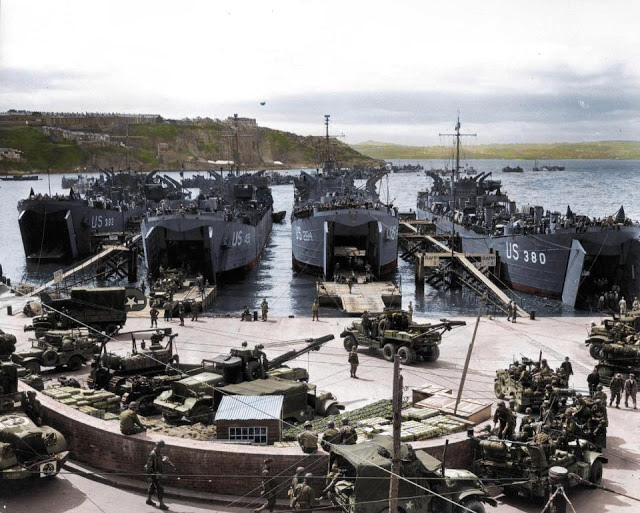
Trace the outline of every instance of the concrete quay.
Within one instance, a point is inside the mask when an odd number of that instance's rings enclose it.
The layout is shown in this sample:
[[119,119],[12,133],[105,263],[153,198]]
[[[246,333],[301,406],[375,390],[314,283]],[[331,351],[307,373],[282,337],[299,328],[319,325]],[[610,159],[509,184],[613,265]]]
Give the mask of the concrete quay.
[[[346,352],[339,335],[343,328],[351,322],[348,318],[324,317],[321,309],[319,322],[307,318],[275,318],[265,322],[243,322],[238,318],[201,317],[196,323],[186,319],[183,328],[176,319],[170,322],[159,321],[159,327],[171,326],[178,334],[177,347],[182,362],[196,362],[214,355],[226,353],[229,347],[236,346],[245,340],[250,344],[264,344],[267,355],[272,358],[289,350],[307,338],[333,334],[337,337],[316,352],[308,353],[290,364],[307,368],[313,382],[321,388],[332,391],[349,410],[379,399],[391,397],[392,365],[379,354],[364,349],[360,351],[359,379],[350,378]],[[521,317],[516,324],[507,322],[504,317],[491,319],[483,315],[480,322],[464,393],[469,398],[496,402],[493,393],[493,379],[496,369],[505,367],[515,358],[526,356],[536,359],[540,350],[551,366],[557,367],[565,356],[570,356],[575,373],[570,383],[578,390],[586,390],[586,377],[595,363],[584,344],[588,325],[592,318],[579,317],[541,318],[534,321]],[[608,448],[604,451],[610,462],[605,466],[603,486],[612,491],[577,488],[568,493],[576,512],[637,511],[640,507],[640,493],[637,489],[640,465],[640,416],[638,410],[609,408]],[[466,326],[444,334],[439,361],[401,367],[407,389],[433,383],[457,391],[464,362],[476,319],[468,316]],[[0,313],[0,328],[19,337],[18,349],[28,347],[27,335],[21,328],[30,321],[21,314],[8,317],[4,311]],[[541,506],[502,497],[497,511],[540,511]],[[130,351],[130,337],[120,334],[110,345],[110,351]],[[128,320],[124,330],[149,329],[149,318],[136,317]],[[415,316],[421,321],[438,321],[438,315],[431,317]],[[285,459],[290,462],[293,455],[287,447]],[[154,435],[138,435],[152,439]]]

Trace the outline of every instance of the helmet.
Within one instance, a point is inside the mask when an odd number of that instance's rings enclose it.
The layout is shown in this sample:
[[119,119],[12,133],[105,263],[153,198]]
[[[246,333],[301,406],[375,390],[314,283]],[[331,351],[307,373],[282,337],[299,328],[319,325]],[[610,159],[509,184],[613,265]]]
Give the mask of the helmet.
[[632,373],[630,374],[629,375],[630,378],[635,378],[635,374]]
[[138,402],[134,401],[133,401],[129,404],[129,408],[133,410],[134,410],[138,409],[139,405]]
[[497,407],[500,408],[504,408],[505,406],[505,405],[504,401],[500,401],[497,403]]
[[295,473],[298,474],[299,474],[305,471],[305,468],[303,467],[297,467]]
[[530,414],[532,413],[532,409],[531,407],[527,407],[525,410],[525,414]]
[[312,423],[310,421],[306,421],[304,424],[305,429],[307,427],[312,427]]
[[603,386],[602,385],[598,385],[597,388],[597,390],[603,390]]
[[268,464],[272,462],[273,461],[272,458],[265,458],[263,462],[265,463],[263,464]]
[[159,440],[161,441],[156,442],[155,446],[159,448],[164,447],[165,445],[165,444],[164,440]]
[[342,424],[345,425],[346,425],[350,424],[350,420],[347,418],[343,418],[342,420]]
[[328,421],[327,423],[327,427],[332,428],[336,427],[335,426],[335,425],[334,421]]
[[306,473],[305,476],[305,478],[313,478],[313,474],[311,473]]

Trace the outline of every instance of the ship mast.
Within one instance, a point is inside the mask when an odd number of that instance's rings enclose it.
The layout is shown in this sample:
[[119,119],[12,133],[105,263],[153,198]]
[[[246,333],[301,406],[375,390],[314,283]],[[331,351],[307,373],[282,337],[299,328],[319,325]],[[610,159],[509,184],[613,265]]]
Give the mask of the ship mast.
[[452,168],[451,184],[452,206],[453,211],[452,220],[451,243],[451,254],[453,258],[454,252],[455,226],[456,201],[455,200],[455,183],[456,179],[459,174],[460,164],[460,136],[476,136],[477,134],[473,133],[465,134],[461,134],[460,131],[461,124],[459,118],[459,112],[455,129],[455,133],[451,134],[444,134],[440,133],[439,136],[451,136],[455,137],[456,145],[456,158],[455,167]]

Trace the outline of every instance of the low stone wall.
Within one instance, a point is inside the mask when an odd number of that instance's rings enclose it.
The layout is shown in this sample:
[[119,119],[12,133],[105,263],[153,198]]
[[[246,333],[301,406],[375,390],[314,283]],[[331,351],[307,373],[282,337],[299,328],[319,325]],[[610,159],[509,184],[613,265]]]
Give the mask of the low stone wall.
[[[316,479],[317,490],[322,489],[328,465],[328,455],[321,450],[311,455],[302,454],[298,447],[284,448],[265,447],[200,441],[166,437],[150,432],[132,436],[121,435],[118,422],[103,420],[91,417],[42,394],[38,394],[44,422],[62,432],[68,441],[72,460],[84,463],[105,473],[114,473],[145,481],[144,465],[154,443],[161,439],[166,441],[165,453],[177,468],[176,476],[167,475],[166,485],[216,494],[243,495],[260,495],[260,474],[264,458],[272,457],[272,476],[281,476],[280,497],[286,497],[287,486],[297,466],[301,466],[321,479]],[[471,462],[471,442],[463,432],[448,437],[447,467],[467,468]],[[442,459],[444,439],[436,439],[411,443],[415,450],[422,449],[437,458]],[[21,391],[32,390],[27,385],[20,383]]]

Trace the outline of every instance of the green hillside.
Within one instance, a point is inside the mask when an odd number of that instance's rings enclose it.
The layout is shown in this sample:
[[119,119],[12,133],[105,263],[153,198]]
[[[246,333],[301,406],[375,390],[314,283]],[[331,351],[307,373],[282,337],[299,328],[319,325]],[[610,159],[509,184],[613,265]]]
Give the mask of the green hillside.
[[[603,141],[601,142],[568,143],[528,144],[508,144],[468,145],[463,148],[465,158],[490,159],[538,159],[542,160],[551,159],[640,159],[640,141]],[[368,141],[351,146],[362,154],[379,159],[447,159],[452,157],[452,146],[406,146],[374,141]]]

